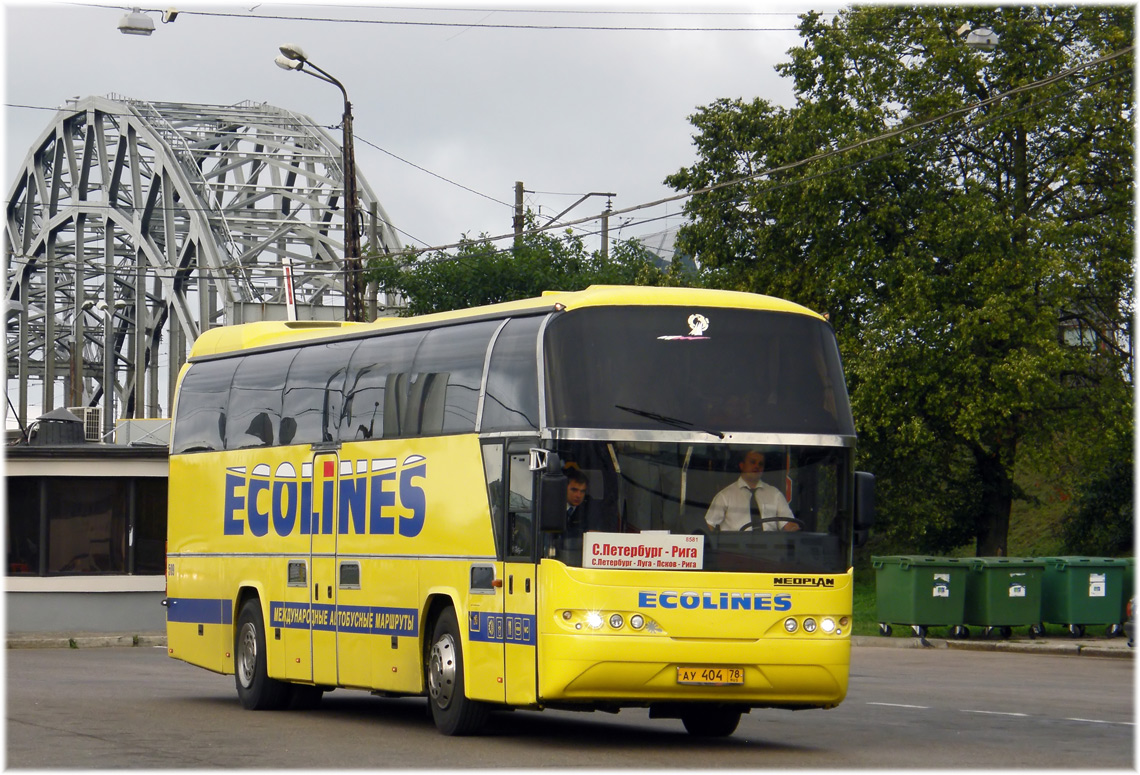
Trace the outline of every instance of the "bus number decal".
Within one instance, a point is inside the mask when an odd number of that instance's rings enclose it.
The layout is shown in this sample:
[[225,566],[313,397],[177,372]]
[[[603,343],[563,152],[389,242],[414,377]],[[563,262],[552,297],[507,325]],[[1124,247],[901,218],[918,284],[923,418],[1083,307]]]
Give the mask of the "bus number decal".
[[492,614],[472,611],[469,615],[469,638],[473,641],[535,646],[535,619],[534,615],[510,614]]

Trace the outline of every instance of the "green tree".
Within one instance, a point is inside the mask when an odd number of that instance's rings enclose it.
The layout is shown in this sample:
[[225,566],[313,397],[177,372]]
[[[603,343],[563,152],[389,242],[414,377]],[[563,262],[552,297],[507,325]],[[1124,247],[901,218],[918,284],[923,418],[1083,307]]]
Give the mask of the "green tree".
[[[509,249],[498,248],[485,237],[475,240],[465,238],[454,255],[438,252],[410,256],[406,254],[369,258],[368,279],[377,283],[380,290],[401,295],[408,301],[404,314],[416,315],[535,297],[548,290],[578,291],[594,284],[653,285],[675,285],[680,277],[677,271],[659,268],[654,255],[635,240],[615,242],[606,257],[599,252],[587,253],[582,238],[571,233],[556,234],[527,230]],[[535,227],[533,214],[527,213],[527,229]]]
[[[696,192],[686,206],[693,223],[680,231],[677,248],[696,257],[712,283],[787,297],[829,314],[843,349],[865,465],[879,476],[881,534],[889,541],[934,552],[975,540],[978,555],[1005,554],[1011,507],[1019,493],[1013,481],[1014,460],[1027,447],[1051,444],[1065,431],[1082,446],[1095,447],[1090,434],[1131,437],[1131,342],[1133,226],[1133,10],[1129,7],[882,7],[851,8],[827,23],[814,13],[801,18],[802,44],[778,70],[794,82],[797,104],[788,110],[763,101],[720,100],[693,115],[699,160],[666,179],[676,189]],[[991,54],[969,49],[958,32],[963,23],[995,30],[1001,43]]]

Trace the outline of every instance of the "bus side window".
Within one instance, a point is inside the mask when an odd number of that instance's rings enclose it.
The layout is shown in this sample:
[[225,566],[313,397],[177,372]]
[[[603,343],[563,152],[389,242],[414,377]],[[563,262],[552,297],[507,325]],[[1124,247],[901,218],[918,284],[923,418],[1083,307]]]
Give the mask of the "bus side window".
[[346,365],[357,342],[331,342],[301,347],[289,368],[284,392],[281,423],[292,431],[292,442],[296,444],[310,444],[335,439],[336,423],[339,419]]
[[544,318],[537,317],[514,319],[508,322],[496,341],[488,370],[486,395],[484,399],[481,431],[534,430],[538,429],[538,407],[539,397],[537,355],[537,332]]
[[502,321],[484,321],[436,329],[428,333],[415,357],[408,414],[413,424],[409,432],[429,435],[473,432],[475,428],[478,402],[487,350],[491,337]]
[[174,454],[193,451],[211,451],[224,449],[230,386],[241,359],[227,359],[197,363],[190,367],[179,389],[177,412],[171,449]]
[[297,350],[285,350],[246,358],[236,371],[230,391],[229,400],[228,432],[226,442],[226,449],[237,449],[262,446],[272,446],[279,435],[284,387],[290,364],[297,354]]
[[500,557],[504,556],[503,524],[504,508],[503,443],[491,443],[483,446],[482,451],[484,469],[488,490],[488,501],[496,548],[496,556]]
[[534,520],[533,487],[534,476],[529,467],[530,458],[528,453],[517,453],[509,455],[509,483],[507,513],[508,521],[507,542],[508,546],[507,557],[519,559],[533,559],[535,528]]

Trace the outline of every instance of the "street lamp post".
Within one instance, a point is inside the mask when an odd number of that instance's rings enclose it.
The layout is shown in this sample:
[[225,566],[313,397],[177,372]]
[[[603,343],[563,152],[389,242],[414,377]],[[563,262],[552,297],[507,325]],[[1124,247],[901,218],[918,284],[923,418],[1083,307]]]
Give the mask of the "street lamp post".
[[344,181],[344,217],[345,225],[344,248],[344,277],[345,321],[364,321],[364,281],[361,263],[357,213],[357,191],[351,105],[345,88],[340,81],[310,61],[299,46],[292,44],[280,45],[281,55],[276,57],[275,63],[284,69],[301,71],[321,80],[335,85],[342,93],[344,106],[342,121],[342,161]]

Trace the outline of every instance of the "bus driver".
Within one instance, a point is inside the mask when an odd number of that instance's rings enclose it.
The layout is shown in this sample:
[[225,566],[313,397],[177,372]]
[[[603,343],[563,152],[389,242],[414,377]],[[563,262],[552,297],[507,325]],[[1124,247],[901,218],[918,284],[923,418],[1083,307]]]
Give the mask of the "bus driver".
[[[706,514],[705,520],[711,530],[741,530],[749,527],[753,529],[794,531],[800,529],[796,523],[782,520],[794,518],[787,501],[779,490],[761,481],[765,465],[764,452],[750,449],[739,463],[741,477],[715,495]],[[773,521],[759,521],[766,518]]]

